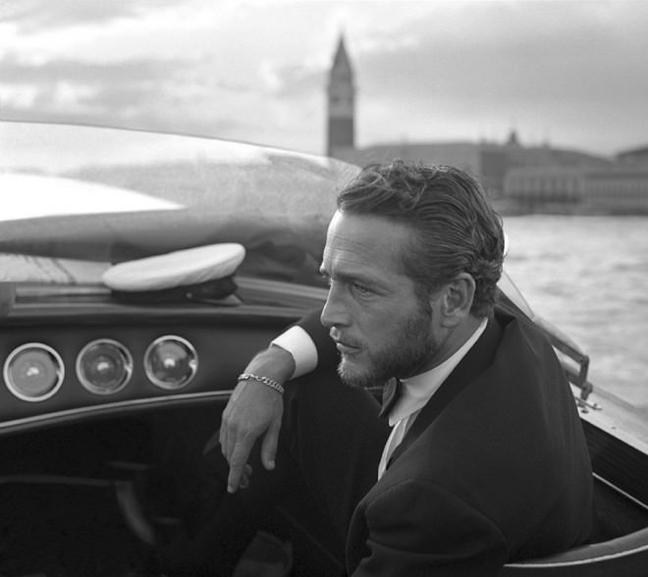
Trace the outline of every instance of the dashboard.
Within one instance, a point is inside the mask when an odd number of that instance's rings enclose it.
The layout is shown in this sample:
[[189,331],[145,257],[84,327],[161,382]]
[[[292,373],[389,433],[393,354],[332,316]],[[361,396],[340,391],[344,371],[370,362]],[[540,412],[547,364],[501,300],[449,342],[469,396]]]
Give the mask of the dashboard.
[[0,434],[37,428],[44,425],[79,421],[99,415],[118,414],[157,408],[191,404],[227,398],[239,374],[254,353],[266,346],[279,331],[299,317],[299,310],[273,307],[240,305],[229,307],[190,304],[171,307],[148,307],[126,306],[108,303],[80,304],[62,306],[39,306],[37,315],[32,307],[16,307],[0,326],[0,362],[2,366],[2,383],[0,387]]

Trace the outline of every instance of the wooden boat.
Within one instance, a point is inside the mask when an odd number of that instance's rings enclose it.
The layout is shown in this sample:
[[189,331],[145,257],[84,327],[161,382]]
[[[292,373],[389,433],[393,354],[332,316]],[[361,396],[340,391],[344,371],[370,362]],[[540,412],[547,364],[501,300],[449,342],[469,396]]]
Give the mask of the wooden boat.
[[[324,301],[326,293],[318,274],[319,257],[336,193],[358,170],[338,161],[280,150],[194,137],[79,126],[5,123],[0,124],[0,185],[9,199],[0,216],[0,343],[4,377],[0,389],[0,575],[135,575],[150,572],[150,544],[177,519],[192,488],[205,441],[213,434],[236,377],[251,356],[283,328]],[[588,379],[588,356],[566,336],[536,316],[508,276],[503,277],[499,305],[532,318],[551,338],[573,387],[590,448],[595,473],[597,532],[593,543],[547,558],[506,565],[501,575],[539,575],[617,576],[644,575],[648,570],[648,426],[641,414],[592,385]],[[212,292],[181,291],[159,298],[125,298],[102,283],[103,273],[117,262],[220,243],[241,243],[247,253],[233,280],[233,290]],[[288,522],[295,543],[294,575],[341,575],[344,569],[327,555],[326,540]],[[142,488],[169,506],[155,519],[142,506]]]

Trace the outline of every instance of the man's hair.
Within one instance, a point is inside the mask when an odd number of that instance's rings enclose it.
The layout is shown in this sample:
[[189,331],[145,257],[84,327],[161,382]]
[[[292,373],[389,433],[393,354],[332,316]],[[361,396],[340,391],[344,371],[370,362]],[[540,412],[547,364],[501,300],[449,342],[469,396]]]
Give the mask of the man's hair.
[[501,275],[503,258],[504,240],[501,218],[489,204],[479,183],[464,171],[448,166],[430,166],[408,163],[399,160],[389,164],[370,164],[338,195],[337,204],[339,211],[354,214],[380,216],[410,227],[415,233],[415,241],[403,250],[404,272],[416,282],[418,294],[425,297],[463,272],[469,273],[477,283],[471,313],[478,317],[486,316],[493,307],[497,282]]

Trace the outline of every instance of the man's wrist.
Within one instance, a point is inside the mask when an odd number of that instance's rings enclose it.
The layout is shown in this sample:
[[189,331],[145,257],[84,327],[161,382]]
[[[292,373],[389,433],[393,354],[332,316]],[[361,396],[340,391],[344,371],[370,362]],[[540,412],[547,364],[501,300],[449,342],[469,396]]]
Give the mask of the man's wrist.
[[238,376],[237,381],[253,381],[261,383],[269,387],[277,392],[283,396],[284,390],[282,385],[277,381],[268,377],[263,376],[250,373],[243,373]]
[[292,376],[295,368],[295,364],[291,354],[280,347],[271,345],[271,346],[257,354],[248,364],[243,372],[264,377],[274,381],[283,386]]

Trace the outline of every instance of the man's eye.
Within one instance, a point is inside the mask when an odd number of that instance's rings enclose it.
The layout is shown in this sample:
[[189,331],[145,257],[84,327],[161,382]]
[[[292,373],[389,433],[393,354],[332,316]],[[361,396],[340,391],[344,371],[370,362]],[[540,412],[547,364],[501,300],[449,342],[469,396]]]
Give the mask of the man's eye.
[[371,289],[365,285],[357,283],[353,283],[352,286],[353,290],[360,296],[364,296],[368,295],[372,293]]

